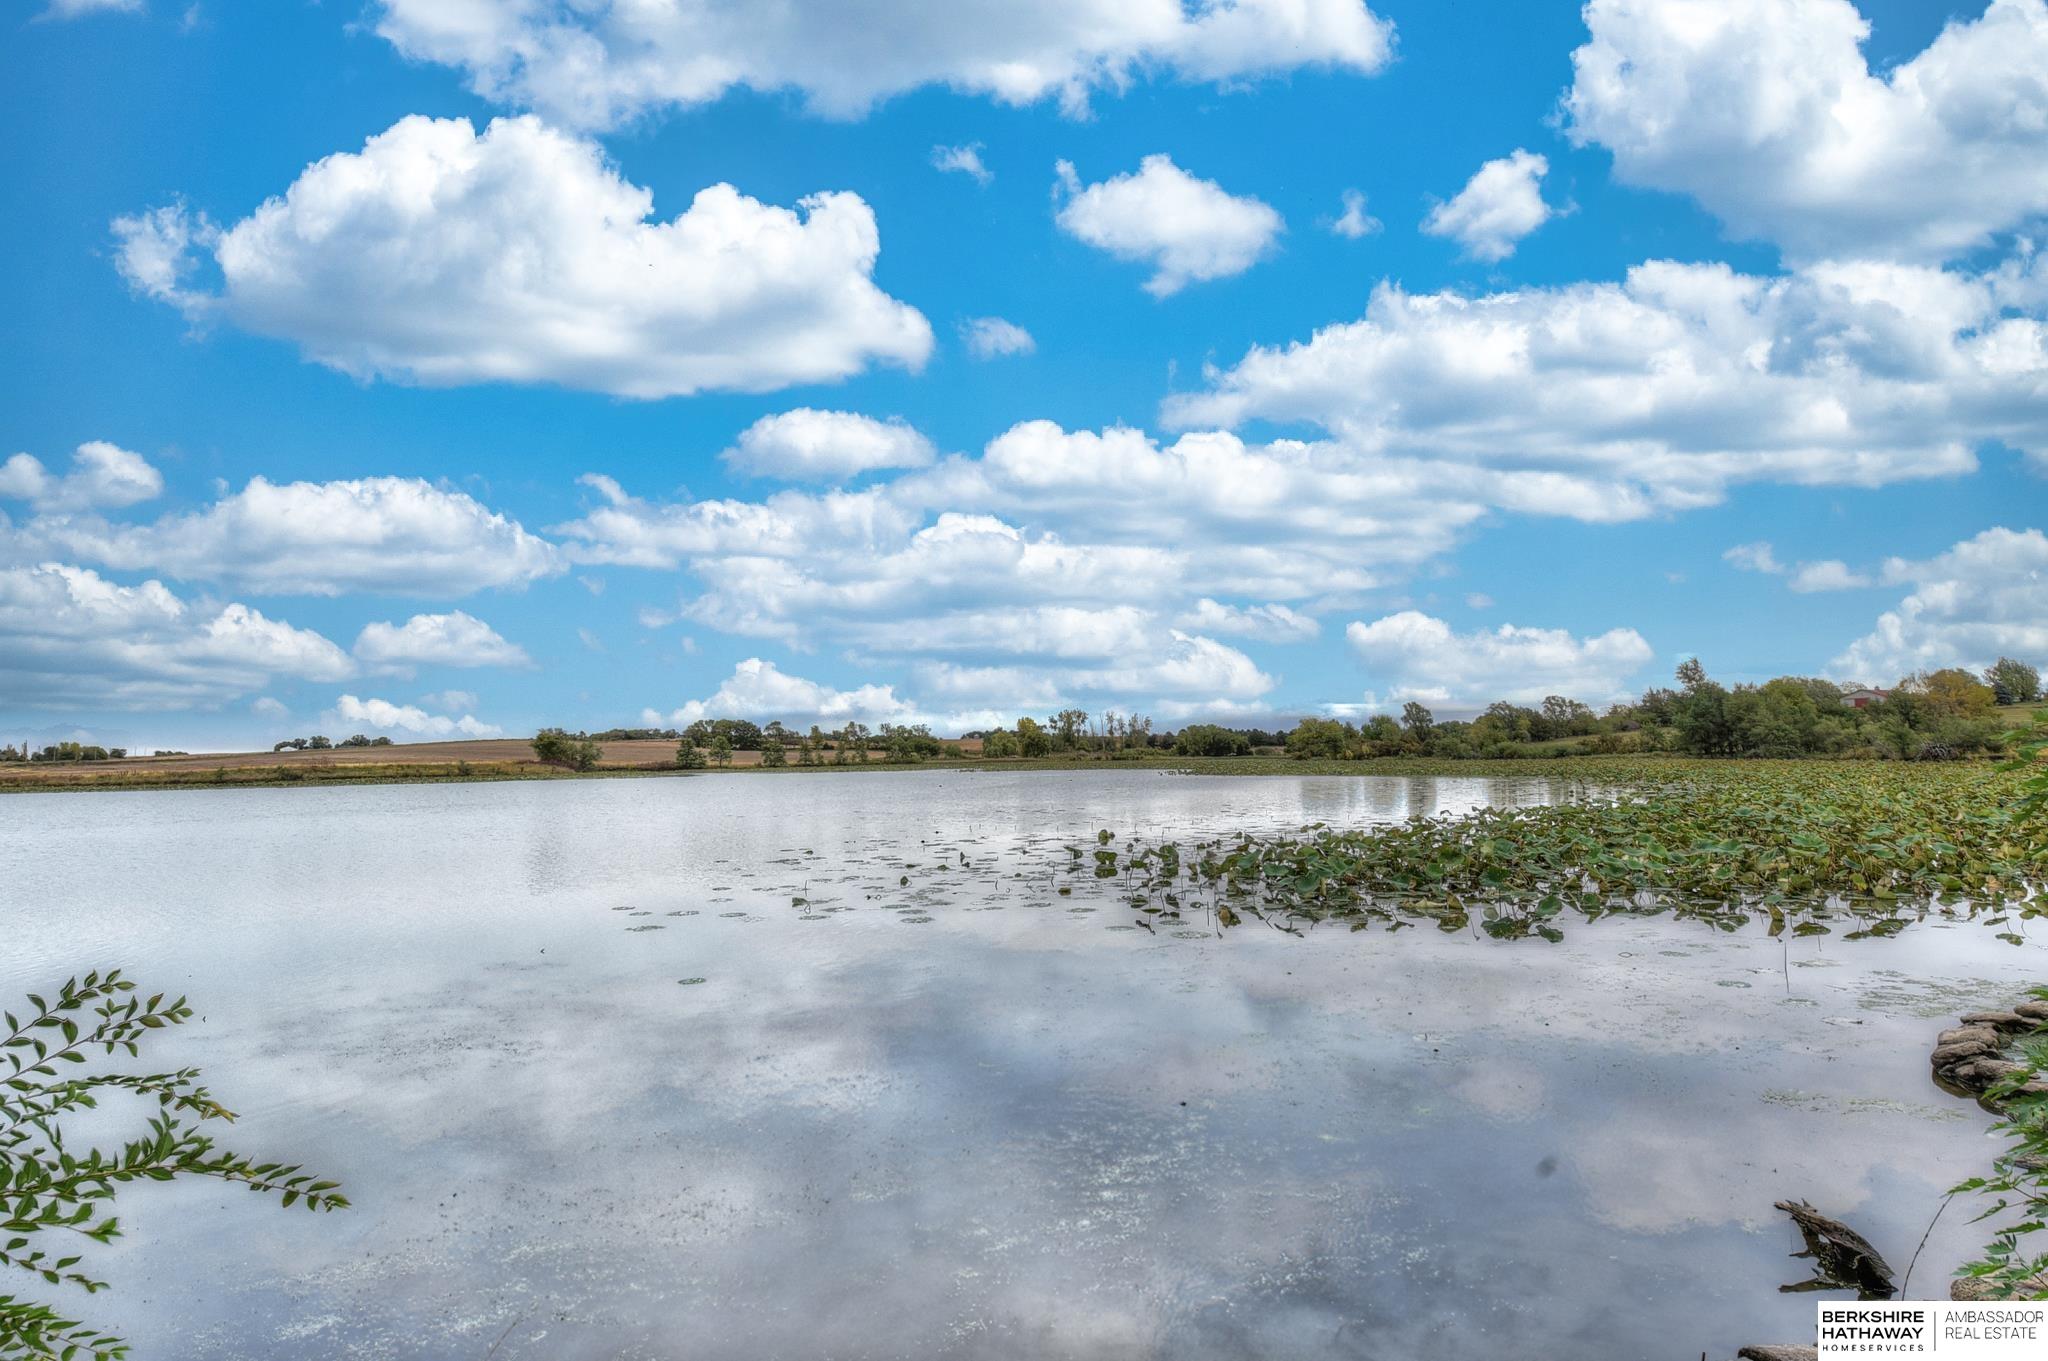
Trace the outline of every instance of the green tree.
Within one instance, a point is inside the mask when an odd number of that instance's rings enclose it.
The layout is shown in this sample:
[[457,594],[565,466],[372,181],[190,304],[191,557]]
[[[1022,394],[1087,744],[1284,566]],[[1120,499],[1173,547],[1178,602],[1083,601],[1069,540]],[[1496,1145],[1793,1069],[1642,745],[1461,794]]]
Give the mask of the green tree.
[[1417,701],[1409,701],[1403,704],[1401,719],[1401,726],[1412,737],[1426,744],[1434,725],[1434,719],[1430,710]]
[[1757,757],[1794,758],[1809,754],[1816,746],[1815,733],[1821,714],[1810,690],[1798,678],[1780,677],[1756,689],[1740,688],[1724,697],[1723,708],[1728,743],[1734,754]]
[[[0,1269],[19,1269],[49,1284],[71,1284],[93,1294],[106,1284],[80,1269],[79,1240],[104,1246],[122,1233],[113,1211],[117,1191],[130,1185],[202,1177],[279,1195],[281,1204],[328,1212],[348,1205],[336,1182],[319,1179],[295,1165],[263,1163],[218,1148],[203,1126],[236,1118],[210,1095],[195,1068],[141,1075],[88,1072],[91,1055],[135,1057],[154,1032],[182,1024],[194,1014],[183,998],[166,1003],[161,994],[137,1001],[137,987],[117,970],[67,980],[50,1002],[32,993],[24,1021],[7,1012],[0,1057]],[[112,1360],[129,1354],[122,1339],[16,1295],[0,1293],[0,1357]],[[67,1118],[123,1096],[148,1102],[156,1108],[141,1136],[114,1148],[82,1148],[64,1129]],[[45,1249],[43,1235],[64,1240],[65,1248]],[[92,1119],[102,1125],[111,1111],[99,1110]]]
[[984,734],[981,752],[983,759],[1002,759],[1018,756],[1019,746],[1017,735],[1004,729],[996,729]]
[[1285,743],[1288,757],[1298,760],[1319,759],[1341,759],[1348,754],[1353,733],[1346,725],[1331,719],[1303,718],[1288,735]]
[[703,769],[706,765],[705,753],[693,738],[686,734],[679,741],[676,758],[677,767],[685,769]]
[[587,771],[593,769],[602,755],[602,747],[594,740],[572,736],[561,728],[548,728],[540,731],[531,742],[536,758],[544,764],[558,765],[577,771]]
[[824,741],[823,734],[817,726],[813,724],[808,734],[803,737],[799,745],[799,765],[814,766],[819,764],[820,758],[819,754]]
[[1020,717],[1016,729],[1016,736],[1019,756],[1028,759],[1043,757],[1049,754],[1053,748],[1052,735],[1034,720],[1028,717]]
[[1183,728],[1175,739],[1174,749],[1179,755],[1197,757],[1217,757],[1246,756],[1251,754],[1251,742],[1246,735],[1211,724],[1194,724]]
[[765,767],[778,768],[787,765],[786,750],[779,734],[771,736],[764,734],[761,765]]
[[729,767],[732,761],[734,747],[730,738],[722,732],[714,736],[709,745],[709,756],[711,761],[722,768]]
[[870,761],[869,740],[871,734],[865,725],[855,722],[849,722],[834,735],[835,753],[835,764],[857,763],[866,764]]
[[1088,712],[1070,708],[1060,711],[1049,720],[1053,746],[1060,751],[1071,751],[1082,747],[1089,717]]
[[1973,718],[1988,715],[1996,702],[1994,690],[1961,668],[1947,668],[1910,678],[1903,687],[1921,694],[1934,713],[1943,717]]
[[1502,701],[1490,705],[1473,724],[1475,739],[1483,744],[1516,743],[1532,740],[1544,718],[1534,710]]
[[1597,726],[1596,716],[1590,707],[1579,701],[1561,695],[1550,695],[1541,700],[1540,713],[1548,729],[1547,738],[1590,735]]
[[2042,692],[2039,672],[2035,667],[2008,657],[2002,657],[1985,671],[1984,680],[1993,690],[1998,705],[2014,705],[2031,703],[2041,698]]

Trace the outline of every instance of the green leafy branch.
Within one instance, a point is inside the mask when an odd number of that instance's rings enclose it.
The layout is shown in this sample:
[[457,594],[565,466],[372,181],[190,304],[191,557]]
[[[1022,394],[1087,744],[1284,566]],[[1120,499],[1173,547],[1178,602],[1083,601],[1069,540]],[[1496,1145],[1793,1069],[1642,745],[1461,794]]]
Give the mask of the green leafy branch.
[[[82,1254],[45,1246],[64,1237],[104,1245],[122,1233],[112,1205],[119,1187],[137,1182],[207,1177],[278,1195],[282,1204],[329,1212],[349,1205],[335,1182],[320,1179],[295,1164],[260,1162],[219,1148],[201,1125],[236,1118],[200,1084],[196,1068],[149,1074],[77,1072],[94,1055],[136,1057],[150,1032],[182,1024],[194,1014],[184,998],[139,997],[134,983],[115,970],[67,980],[52,1000],[32,993],[26,1020],[4,1011],[5,1038],[0,1040],[0,1260],[0,1268],[27,1272],[49,1285],[72,1285],[94,1294],[106,1284],[81,1269]],[[0,1293],[0,1357],[112,1360],[129,1354],[126,1342],[25,1298]],[[108,1092],[155,1101],[158,1107],[142,1135],[110,1151],[94,1147],[77,1153],[67,1145],[62,1120],[69,1113],[96,1107]]]
[[[1963,1181],[1951,1193],[1972,1192],[1994,1199],[1976,1218],[1977,1223],[2016,1209],[2018,1218],[2001,1226],[1977,1260],[1966,1265],[1962,1274],[1985,1281],[1996,1299],[2048,1298],[2048,1250],[2028,1253],[2026,1239],[2048,1227],[2048,1096],[2039,1095],[2038,1084],[2048,1071],[2048,1041],[2036,1040],[2022,1043],[2021,1069],[1988,1089],[1985,1098],[2002,1108],[2002,1119],[1991,1131],[2009,1143],[1994,1161],[1991,1175]],[[2048,1001],[2048,988],[2037,988],[2032,995]]]

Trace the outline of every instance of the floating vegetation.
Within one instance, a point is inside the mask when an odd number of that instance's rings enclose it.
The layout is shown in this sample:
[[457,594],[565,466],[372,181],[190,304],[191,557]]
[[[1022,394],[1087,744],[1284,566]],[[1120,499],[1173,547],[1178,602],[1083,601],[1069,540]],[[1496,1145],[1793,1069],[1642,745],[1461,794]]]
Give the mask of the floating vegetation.
[[689,977],[676,980],[678,984],[686,986],[703,984],[707,982],[706,977]]
[[1091,848],[1068,846],[1070,872],[1125,880],[1135,904],[1158,898],[1172,910],[1191,895],[1228,927],[1250,915],[1287,930],[1302,922],[1347,922],[1355,929],[1432,921],[1446,932],[1477,928],[1496,938],[1561,940],[1563,923],[1619,914],[1675,913],[1731,931],[1753,920],[1767,920],[1770,935],[1819,936],[1846,925],[1848,939],[1891,936],[1930,912],[1982,921],[2015,945],[2024,941],[2016,927],[2048,911],[2048,819],[2027,817],[2014,774],[1985,767],[1751,762],[1663,767],[1637,788],[1583,789],[1598,800],[1487,810],[1460,817],[1419,817],[1391,827],[1339,830],[1318,823],[1286,837],[1240,836],[1194,844],[1130,842],[1118,853],[1103,830]]

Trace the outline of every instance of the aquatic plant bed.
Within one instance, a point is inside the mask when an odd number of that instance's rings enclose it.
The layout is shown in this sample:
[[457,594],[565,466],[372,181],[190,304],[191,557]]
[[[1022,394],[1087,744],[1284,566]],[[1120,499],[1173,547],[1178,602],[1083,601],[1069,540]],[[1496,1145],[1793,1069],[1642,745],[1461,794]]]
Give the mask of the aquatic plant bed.
[[1131,904],[1150,917],[1206,909],[1225,927],[1251,916],[1291,930],[1304,922],[1347,921],[1356,929],[1433,921],[1445,931],[1477,924],[1493,937],[1561,939],[1563,922],[1622,913],[1674,913],[1733,928],[1762,916],[1771,934],[1817,935],[1847,924],[1854,936],[1893,934],[1929,912],[1974,918],[2018,945],[2020,926],[2044,912],[2041,888],[2048,880],[2048,821],[2017,813],[2018,776],[1991,767],[1792,762],[1616,764],[1560,761],[1545,773],[1576,781],[1566,803],[1487,809],[1461,816],[1414,818],[1396,826],[1350,829],[1316,824],[1284,836],[1245,835],[1186,844],[1098,836],[1096,846],[1070,846],[1070,867],[1099,879],[1125,879]]

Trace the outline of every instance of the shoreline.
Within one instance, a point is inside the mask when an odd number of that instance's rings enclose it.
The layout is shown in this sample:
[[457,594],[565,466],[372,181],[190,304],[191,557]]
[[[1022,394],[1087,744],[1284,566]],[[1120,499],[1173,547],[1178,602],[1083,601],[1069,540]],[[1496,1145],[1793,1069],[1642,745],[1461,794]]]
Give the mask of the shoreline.
[[[186,756],[174,768],[152,769],[138,761],[112,770],[95,770],[92,764],[40,769],[27,766],[0,767],[0,794],[354,785],[466,783],[674,777],[772,777],[791,774],[942,771],[1125,771],[1253,778],[1281,776],[1536,778],[1632,783],[1703,769],[1866,766],[1899,767],[1913,763],[1865,760],[1738,760],[1660,754],[1459,759],[1401,756],[1361,760],[1293,759],[1285,756],[1185,757],[1166,755],[1118,759],[1084,756],[1028,758],[940,758],[908,763],[878,761],[772,767],[751,763],[723,768],[691,769],[647,763],[602,765],[587,771],[575,771],[530,760],[358,762],[302,759],[288,762],[225,755],[217,765]],[[1990,762],[1954,762],[1946,766],[1975,766]]]

